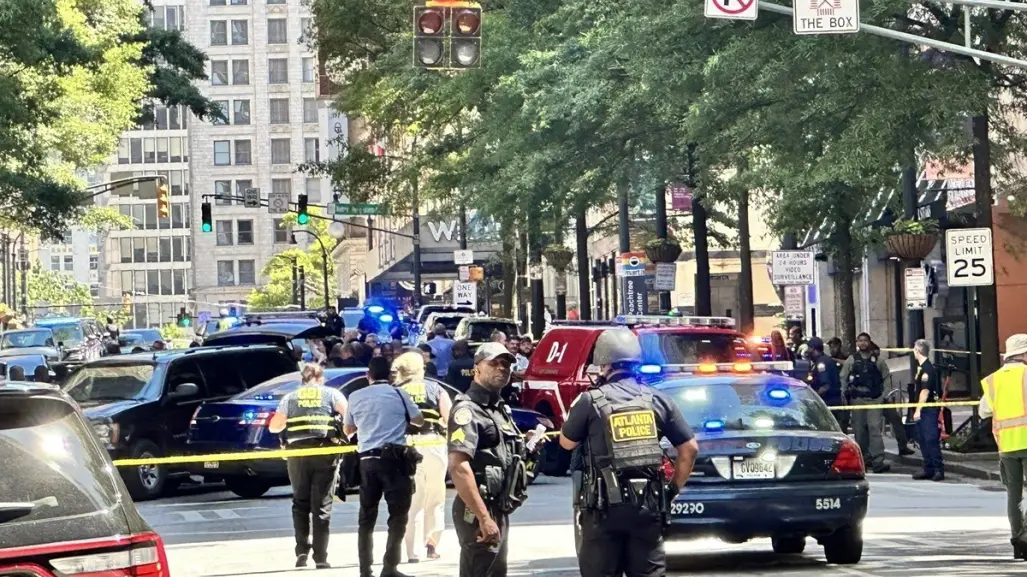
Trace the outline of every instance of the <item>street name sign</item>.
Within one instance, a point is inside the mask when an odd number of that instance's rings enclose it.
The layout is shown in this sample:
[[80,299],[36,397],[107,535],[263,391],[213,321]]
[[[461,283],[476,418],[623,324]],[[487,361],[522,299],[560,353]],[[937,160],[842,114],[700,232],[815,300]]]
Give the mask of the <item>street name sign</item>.
[[290,192],[279,193],[271,192],[268,197],[268,212],[271,214],[285,214],[289,212]]
[[475,307],[477,304],[477,283],[471,282],[456,282],[453,286],[454,306],[468,306]]
[[906,308],[909,310],[921,310],[927,307],[928,292],[927,287],[927,278],[924,269],[920,268],[907,268],[905,271],[905,286]]
[[994,284],[994,272],[992,232],[989,228],[972,228],[946,230],[946,263],[947,281],[949,286],[963,287],[978,286],[989,286]]
[[795,0],[793,8],[793,29],[795,34],[801,35],[824,34],[846,34],[860,32],[860,17],[859,0]]
[[704,15],[708,18],[726,19],[747,20],[756,20],[758,15],[758,0],[705,0]]
[[374,204],[361,204],[335,203],[329,208],[334,208],[331,214],[339,216],[372,216],[381,214],[379,211],[380,205]]
[[474,261],[473,250],[454,250],[454,264],[459,266],[460,265],[471,265]]
[[247,208],[260,208],[260,190],[256,188],[249,188],[244,190],[244,206]]
[[814,253],[810,251],[790,250],[780,250],[772,252],[772,284],[780,286],[814,285],[816,272]]

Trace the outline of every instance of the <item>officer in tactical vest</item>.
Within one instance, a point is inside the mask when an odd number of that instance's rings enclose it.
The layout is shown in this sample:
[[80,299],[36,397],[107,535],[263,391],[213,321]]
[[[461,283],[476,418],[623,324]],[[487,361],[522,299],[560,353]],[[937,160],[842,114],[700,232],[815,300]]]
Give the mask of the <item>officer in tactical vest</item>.
[[[311,550],[317,568],[329,568],[327,553],[333,497],[339,459],[338,454],[287,458],[287,469],[293,492],[293,520],[296,543],[295,550],[297,568],[306,566]],[[315,364],[307,364],[301,372],[302,384],[298,390],[285,395],[269,425],[271,433],[281,433],[288,449],[323,447],[341,444],[343,440],[340,429],[340,419],[347,411],[347,400],[338,390],[324,386],[324,369]],[[311,528],[314,535],[311,543]]]
[[[692,470],[698,451],[697,441],[677,406],[662,393],[639,384],[633,375],[643,356],[637,337],[628,329],[611,329],[603,332],[596,341],[593,358],[603,374],[594,387],[577,398],[561,431],[560,444],[564,449],[573,450],[583,443],[583,473],[579,507],[581,514],[581,543],[578,555],[580,572],[583,577],[622,575],[629,577],[662,577],[667,569],[663,541],[663,528],[669,502],[682,490]],[[662,472],[664,456],[660,441],[665,436],[677,451],[674,473],[668,488]]]
[[[848,358],[842,368],[841,375],[843,394],[849,405],[856,407],[860,405],[882,405],[886,379],[890,374],[885,360],[880,358],[880,352],[872,347],[872,340],[869,334],[862,333],[857,336],[856,353]],[[851,422],[855,438],[874,473],[887,473],[891,467],[885,461],[883,434],[884,414],[881,409],[856,409],[851,412]]]
[[[524,441],[512,418],[510,409],[499,394],[509,382],[515,358],[502,343],[490,342],[480,346],[474,356],[473,382],[465,393],[456,396],[449,422],[449,472],[458,493],[453,505],[453,520],[461,548],[459,577],[506,577],[507,563],[509,515],[526,500],[527,477]],[[530,441],[533,433],[529,432],[525,438]]]
[[810,371],[807,380],[809,384],[832,410],[835,417],[841,425],[843,419],[841,412],[836,407],[843,405],[841,383],[837,364],[825,354],[823,341],[818,337],[813,337],[808,344],[808,354],[810,361]]

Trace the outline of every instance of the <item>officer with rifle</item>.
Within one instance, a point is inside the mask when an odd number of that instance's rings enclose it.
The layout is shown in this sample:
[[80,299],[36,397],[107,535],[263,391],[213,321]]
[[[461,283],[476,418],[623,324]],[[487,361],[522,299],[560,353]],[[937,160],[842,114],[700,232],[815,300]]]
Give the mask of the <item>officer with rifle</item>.
[[[628,329],[611,329],[601,333],[596,342],[593,359],[603,373],[595,386],[576,399],[561,432],[560,445],[571,452],[582,444],[583,473],[580,500],[582,540],[578,555],[580,572],[583,577],[623,575],[630,577],[662,577],[667,569],[662,533],[670,503],[682,490],[692,470],[699,447],[690,428],[674,402],[660,392],[640,384],[633,375],[643,359],[638,337]],[[664,454],[659,441],[665,436],[678,452],[669,488],[662,474]]]
[[[844,396],[850,406],[857,407],[861,405],[879,405],[883,403],[884,384],[889,375],[889,369],[885,360],[881,359],[879,349],[874,349],[871,337],[866,333],[862,333],[857,336],[856,353],[847,359],[841,370],[841,379]],[[851,422],[855,438],[874,473],[887,473],[891,468],[885,461],[883,434],[884,414],[881,408],[869,409],[857,409],[851,410]]]
[[455,397],[449,420],[449,472],[458,493],[453,505],[453,523],[461,546],[459,577],[506,577],[507,563],[509,515],[523,503],[527,496],[527,470],[525,462],[525,442],[532,440],[533,432],[529,432],[523,439],[512,419],[511,410],[502,399],[501,392],[509,382],[515,358],[502,343],[490,342],[480,346],[474,356],[473,381],[467,391]]

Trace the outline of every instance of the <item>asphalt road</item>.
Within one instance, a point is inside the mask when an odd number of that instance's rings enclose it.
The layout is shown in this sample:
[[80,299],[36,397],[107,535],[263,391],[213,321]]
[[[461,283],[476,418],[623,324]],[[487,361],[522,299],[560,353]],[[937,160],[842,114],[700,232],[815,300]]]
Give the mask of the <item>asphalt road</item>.
[[[821,548],[810,538],[804,555],[784,557],[773,555],[768,539],[735,546],[712,541],[668,544],[668,552],[673,555],[669,575],[702,575],[712,577],[743,574],[788,577],[829,575],[863,577],[945,575],[1002,577],[1027,574],[1027,563],[1012,561],[1004,503],[1006,497],[997,484],[977,481],[914,482],[905,474],[872,475],[870,511],[864,526],[865,547],[862,563],[848,567],[826,565]],[[262,499],[248,500],[210,488],[183,490],[179,496],[139,505],[141,512],[166,541],[172,573],[177,577],[292,576],[314,569],[294,570],[289,488],[277,489]],[[536,575],[554,577],[578,575],[569,516],[569,480],[544,478],[532,487],[528,503],[515,514],[510,539],[510,576]],[[356,502],[352,500],[335,504],[329,560],[335,568],[318,573],[335,577],[356,577]],[[419,577],[455,577],[458,552],[454,533],[449,528],[442,541],[440,560],[401,566],[401,570]],[[376,557],[380,558],[386,534],[376,533]],[[378,527],[384,528],[384,503]]]

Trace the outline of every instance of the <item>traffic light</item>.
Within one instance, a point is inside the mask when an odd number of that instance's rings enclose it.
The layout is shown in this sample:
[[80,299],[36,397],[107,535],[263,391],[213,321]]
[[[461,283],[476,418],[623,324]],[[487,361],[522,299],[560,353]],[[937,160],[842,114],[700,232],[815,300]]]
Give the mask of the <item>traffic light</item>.
[[208,201],[201,204],[201,230],[208,233],[213,230],[212,220],[211,205]]
[[453,68],[460,69],[481,68],[481,34],[482,12],[480,6],[474,5],[466,7],[452,8],[451,13],[452,17],[451,64]]
[[191,326],[191,319],[187,312],[185,307],[180,307],[180,309],[177,318],[177,326],[185,328]]
[[414,6],[414,64],[419,67],[426,68],[445,68],[445,50],[444,37],[446,18],[445,19],[446,9],[441,7]]
[[170,217],[170,203],[168,187],[166,184],[161,184],[157,190],[157,212],[159,217],[166,218]]
[[308,197],[305,193],[298,196],[297,224],[302,225],[306,225],[310,219],[308,212]]

